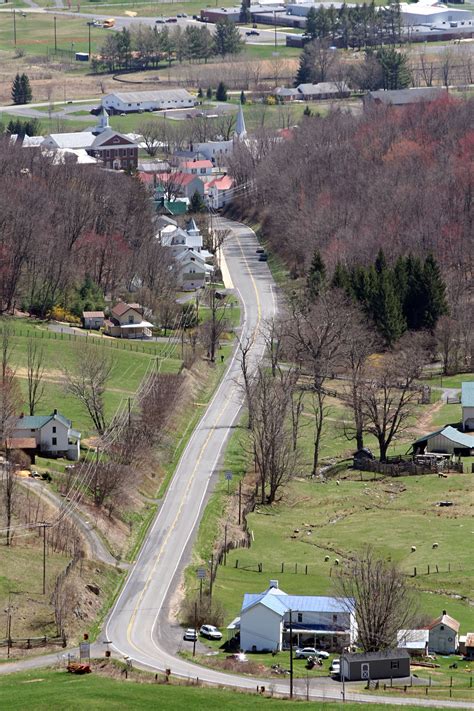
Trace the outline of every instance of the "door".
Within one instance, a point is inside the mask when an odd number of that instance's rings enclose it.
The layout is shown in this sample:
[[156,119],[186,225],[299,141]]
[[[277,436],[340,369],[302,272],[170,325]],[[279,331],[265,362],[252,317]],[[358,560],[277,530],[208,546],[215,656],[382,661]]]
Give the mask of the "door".
[[361,679],[365,680],[369,680],[370,678],[370,674],[369,663],[362,663],[361,666]]

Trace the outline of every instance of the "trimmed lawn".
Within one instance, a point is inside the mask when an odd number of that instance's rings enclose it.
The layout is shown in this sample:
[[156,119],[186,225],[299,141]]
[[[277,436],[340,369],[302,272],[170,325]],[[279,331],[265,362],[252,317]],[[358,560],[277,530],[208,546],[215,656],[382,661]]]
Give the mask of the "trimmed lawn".
[[[17,38],[16,47],[23,50],[28,54],[47,54],[49,49],[54,49],[54,20],[53,15],[45,14],[28,13],[25,18],[17,13],[16,22],[16,28]],[[57,14],[56,27],[57,45],[58,49],[78,51],[88,51],[88,34],[89,30],[86,18],[76,18]],[[9,50],[14,49],[13,26],[13,18],[2,13],[0,25],[0,49]],[[97,53],[106,37],[105,31],[99,28],[91,27],[91,48],[93,53]]]
[[[287,711],[295,707],[294,702],[223,690],[189,686],[181,686],[147,683],[134,683],[133,678],[136,673],[132,672],[130,681],[107,678],[99,674],[80,676],[70,675],[64,670],[46,669],[0,677],[0,694],[3,706],[10,711],[28,711],[33,708],[37,711],[49,711],[54,707],[55,711],[81,711],[85,708],[91,711],[109,711],[119,709],[148,710],[152,708],[180,711],[187,708],[201,711],[229,709],[233,711],[245,711],[257,708]],[[311,711],[339,711],[340,703],[319,701],[309,702],[300,701],[297,708]],[[381,711],[396,707],[384,704],[370,705],[372,711]],[[360,704],[346,703],[343,707],[349,711],[360,711]]]

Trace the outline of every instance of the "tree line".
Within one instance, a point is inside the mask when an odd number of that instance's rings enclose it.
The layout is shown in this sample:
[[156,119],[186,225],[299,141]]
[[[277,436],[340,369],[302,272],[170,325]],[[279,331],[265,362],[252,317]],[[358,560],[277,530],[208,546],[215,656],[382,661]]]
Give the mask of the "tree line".
[[379,46],[383,44],[399,44],[401,37],[402,20],[399,1],[384,7],[377,7],[373,2],[348,7],[344,2],[338,10],[334,6],[326,7],[322,6],[311,8],[307,15],[305,31],[307,36],[311,39],[330,39],[333,44],[337,39],[345,49]]
[[207,26],[186,26],[184,30],[179,26],[170,31],[166,26],[160,30],[156,27],[141,26],[130,29],[124,28],[119,32],[109,34],[101,48],[99,56],[92,60],[92,70],[97,72],[106,69],[110,71],[157,67],[162,63],[170,63],[174,60],[181,62],[185,60],[192,62],[206,62],[212,57],[218,55],[222,56],[238,54],[244,46],[236,26],[227,19],[216,23],[215,32],[211,33]]

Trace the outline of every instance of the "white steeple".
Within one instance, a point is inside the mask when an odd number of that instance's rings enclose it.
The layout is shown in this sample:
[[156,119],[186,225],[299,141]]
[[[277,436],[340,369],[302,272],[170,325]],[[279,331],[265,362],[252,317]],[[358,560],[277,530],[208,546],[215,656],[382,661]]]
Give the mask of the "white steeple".
[[240,140],[244,140],[247,134],[245,124],[245,122],[242,105],[241,103],[237,114],[236,125],[234,134],[237,139]]
[[98,122],[96,126],[93,131],[94,134],[97,135],[101,133],[110,128],[109,121],[109,115],[105,108],[102,106],[101,110],[98,116]]

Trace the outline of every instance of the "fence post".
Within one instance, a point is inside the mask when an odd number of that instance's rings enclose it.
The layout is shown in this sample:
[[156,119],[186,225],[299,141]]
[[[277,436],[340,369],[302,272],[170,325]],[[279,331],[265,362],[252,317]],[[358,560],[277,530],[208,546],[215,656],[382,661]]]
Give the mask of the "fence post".
[[238,567],[239,561],[240,560],[236,559],[235,566],[236,570]]
[[295,563],[295,574],[297,574],[298,570],[298,565],[299,564]]
[[281,565],[281,573],[285,572],[284,571],[284,562],[282,562]]
[[305,565],[305,575],[309,574],[308,573],[308,567],[309,566]]
[[414,572],[413,577],[416,577],[417,573],[417,570],[415,566],[414,568]]
[[430,566],[428,563],[427,569],[427,573],[429,576],[430,572]]

